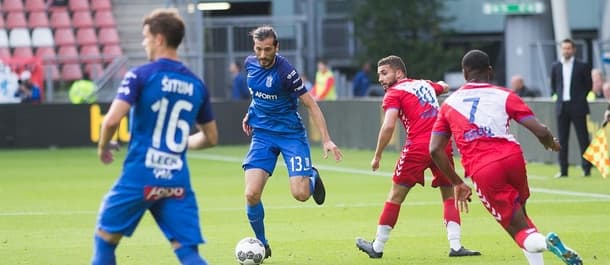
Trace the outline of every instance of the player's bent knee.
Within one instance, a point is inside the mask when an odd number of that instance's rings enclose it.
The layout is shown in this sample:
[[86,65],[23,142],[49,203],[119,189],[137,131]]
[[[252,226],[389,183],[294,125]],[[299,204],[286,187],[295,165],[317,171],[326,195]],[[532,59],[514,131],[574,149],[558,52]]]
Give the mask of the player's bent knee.
[[96,232],[97,235],[105,241],[111,244],[115,244],[114,245],[118,244],[123,235],[122,234],[114,233],[110,233],[105,231],[101,229],[98,229]]
[[249,205],[254,205],[259,203],[261,199],[261,193],[257,192],[250,191],[246,191],[245,194],[246,199]]
[[293,192],[293,197],[297,200],[303,202],[308,200],[310,196],[310,194],[309,190],[303,190],[299,191]]

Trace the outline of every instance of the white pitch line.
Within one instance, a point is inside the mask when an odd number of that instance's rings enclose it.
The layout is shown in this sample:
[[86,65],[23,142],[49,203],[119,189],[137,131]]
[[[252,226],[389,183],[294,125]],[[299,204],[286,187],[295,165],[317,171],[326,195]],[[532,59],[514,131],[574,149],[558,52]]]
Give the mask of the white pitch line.
[[[347,204],[341,203],[330,205],[320,206],[308,203],[309,204],[299,204],[295,200],[295,205],[271,206],[264,206],[268,210],[281,210],[300,209],[323,208],[359,208],[380,207],[384,206],[382,202],[374,203],[361,203]],[[6,217],[15,216],[53,216],[76,215],[96,215],[98,211],[30,211],[28,212],[0,212],[0,216]],[[553,199],[548,199],[538,200],[534,199],[528,200],[528,205],[535,204],[560,204],[571,203],[575,204],[582,203],[601,202],[610,201],[610,198],[600,198],[598,199],[581,199],[571,200],[561,199],[557,200]],[[202,207],[199,212],[201,213],[210,212],[244,211],[244,207],[236,207],[210,208]],[[417,201],[415,202],[405,202],[404,205],[409,207],[420,206],[440,205],[441,201]]]

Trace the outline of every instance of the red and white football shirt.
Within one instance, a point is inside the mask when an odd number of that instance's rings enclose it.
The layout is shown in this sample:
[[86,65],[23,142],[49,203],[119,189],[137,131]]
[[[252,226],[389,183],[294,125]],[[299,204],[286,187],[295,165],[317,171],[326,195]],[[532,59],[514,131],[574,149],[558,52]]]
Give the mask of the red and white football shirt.
[[436,95],[441,93],[443,89],[442,85],[425,80],[402,79],[388,89],[385,94],[382,106],[385,111],[393,108],[399,110],[399,116],[407,134],[407,141],[413,144],[422,143],[429,143],[430,138],[430,134],[438,113],[439,105]]
[[535,117],[531,110],[518,95],[505,88],[485,83],[467,83],[446,99],[441,107],[432,133],[452,135],[461,154],[466,175],[470,176],[479,169],[488,164],[514,154],[523,154],[519,144],[509,130],[509,122],[511,118],[518,122]]

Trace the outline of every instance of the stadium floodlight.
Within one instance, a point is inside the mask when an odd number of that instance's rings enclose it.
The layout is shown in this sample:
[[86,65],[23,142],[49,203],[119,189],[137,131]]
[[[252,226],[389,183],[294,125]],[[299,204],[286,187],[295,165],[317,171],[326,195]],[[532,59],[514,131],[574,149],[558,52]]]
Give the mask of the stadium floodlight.
[[201,11],[224,10],[226,10],[230,9],[231,5],[229,2],[201,2],[197,4],[197,9]]

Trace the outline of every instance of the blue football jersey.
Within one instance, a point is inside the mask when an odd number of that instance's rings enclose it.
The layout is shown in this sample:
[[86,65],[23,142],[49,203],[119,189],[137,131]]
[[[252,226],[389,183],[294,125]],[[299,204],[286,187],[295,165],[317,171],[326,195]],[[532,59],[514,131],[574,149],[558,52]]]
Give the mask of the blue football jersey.
[[139,187],[147,185],[157,185],[161,186],[176,185],[190,187],[189,174],[185,155],[187,148],[187,139],[194,123],[204,124],[214,119],[211,107],[208,91],[203,82],[180,62],[163,58],[133,69],[126,73],[117,94],[116,99],[125,101],[131,105],[130,118],[130,132],[131,136],[122,174],[118,181],[122,185]]
[[297,111],[298,105],[298,97],[307,92],[297,71],[284,57],[277,55],[273,66],[268,69],[262,67],[259,63],[258,59],[254,56],[247,57],[244,64],[247,72],[247,81],[248,87],[252,95],[252,100],[248,110],[249,124],[254,131],[261,130],[271,133],[289,134],[294,133],[304,133],[304,127]]

